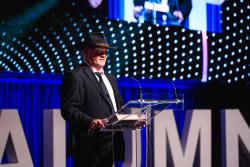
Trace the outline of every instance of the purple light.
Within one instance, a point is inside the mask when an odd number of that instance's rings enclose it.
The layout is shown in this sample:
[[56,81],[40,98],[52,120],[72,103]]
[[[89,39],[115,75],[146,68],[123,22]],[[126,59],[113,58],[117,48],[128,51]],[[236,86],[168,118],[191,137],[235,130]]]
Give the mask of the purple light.
[[201,81],[203,82],[207,82],[208,66],[208,47],[207,36],[206,31],[202,31],[202,39],[203,55],[203,62],[202,62],[203,64],[202,69],[203,67],[202,72],[202,77]]

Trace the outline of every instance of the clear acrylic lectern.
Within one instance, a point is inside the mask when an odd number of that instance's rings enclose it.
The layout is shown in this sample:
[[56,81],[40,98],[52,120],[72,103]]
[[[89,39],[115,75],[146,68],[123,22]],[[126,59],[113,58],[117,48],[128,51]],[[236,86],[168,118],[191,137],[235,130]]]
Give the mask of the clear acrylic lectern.
[[101,131],[129,131],[138,129],[143,128],[145,127],[146,129],[146,164],[147,167],[152,167],[152,157],[151,152],[152,148],[151,143],[151,122],[155,116],[161,112],[162,111],[167,109],[182,110],[184,109],[184,96],[182,95],[177,95],[176,98],[170,99],[147,99],[149,98],[134,100],[130,100],[115,113],[108,118],[107,119],[105,126]]

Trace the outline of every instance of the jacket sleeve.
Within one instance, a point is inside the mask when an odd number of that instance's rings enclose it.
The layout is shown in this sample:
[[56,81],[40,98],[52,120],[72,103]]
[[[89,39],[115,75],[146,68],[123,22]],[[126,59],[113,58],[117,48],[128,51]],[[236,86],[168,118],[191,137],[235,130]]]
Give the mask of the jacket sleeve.
[[180,10],[182,11],[184,19],[186,19],[189,15],[191,11],[192,7],[192,1],[190,0],[182,0],[180,6]]
[[144,4],[145,0],[134,0],[134,6],[144,6]]
[[77,80],[75,75],[71,72],[67,73],[66,72],[62,80],[61,93],[61,114],[64,119],[68,122],[75,128],[83,128],[86,130],[88,129],[93,119],[81,110],[81,102],[83,101],[85,89],[83,86],[80,90],[80,86],[79,80]]

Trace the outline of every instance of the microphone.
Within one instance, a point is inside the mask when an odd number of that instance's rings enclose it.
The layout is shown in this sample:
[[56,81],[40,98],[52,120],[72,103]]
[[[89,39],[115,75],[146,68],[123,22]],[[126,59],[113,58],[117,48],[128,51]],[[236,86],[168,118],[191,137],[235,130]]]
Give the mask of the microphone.
[[129,76],[129,77],[138,83],[139,89],[139,93],[138,91],[139,95],[138,93],[139,100],[140,102],[143,101],[142,96],[142,90],[141,85],[139,80],[134,77],[130,75]]
[[172,85],[174,92],[174,97],[177,101],[178,104],[180,102],[178,98],[177,97],[177,90],[175,85],[172,81],[168,81],[167,79],[167,83],[168,82]]
[[[174,97],[178,104],[180,101],[177,97],[177,90],[175,84],[171,81],[167,80],[168,83],[170,83],[173,89],[173,91]],[[143,76],[143,74],[142,74],[138,71],[135,72],[137,73],[142,76]],[[131,76],[131,78],[137,81],[138,83],[139,81],[135,79],[135,78]],[[146,75],[144,76],[149,77],[147,78],[151,79],[153,78]]]

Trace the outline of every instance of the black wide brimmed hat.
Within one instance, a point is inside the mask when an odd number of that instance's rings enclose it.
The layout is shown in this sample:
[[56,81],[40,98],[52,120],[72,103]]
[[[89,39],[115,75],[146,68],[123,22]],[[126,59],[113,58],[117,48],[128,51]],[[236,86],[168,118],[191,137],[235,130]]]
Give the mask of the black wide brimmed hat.
[[107,41],[104,33],[100,32],[92,32],[94,33],[90,33],[85,36],[84,37],[84,41],[78,44],[77,43],[77,47],[81,49],[88,48],[107,48],[107,49],[109,48],[116,49],[116,47],[112,46],[109,45]]

